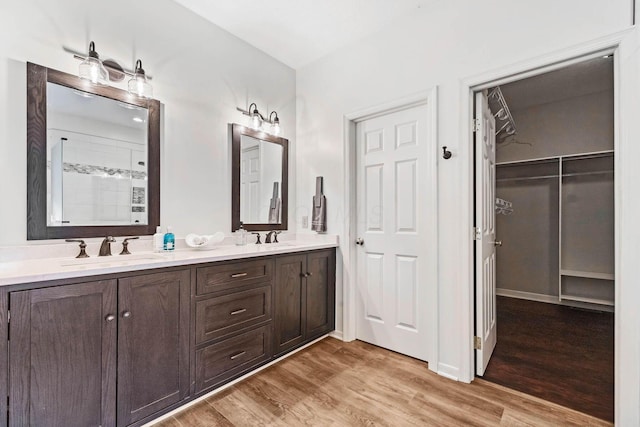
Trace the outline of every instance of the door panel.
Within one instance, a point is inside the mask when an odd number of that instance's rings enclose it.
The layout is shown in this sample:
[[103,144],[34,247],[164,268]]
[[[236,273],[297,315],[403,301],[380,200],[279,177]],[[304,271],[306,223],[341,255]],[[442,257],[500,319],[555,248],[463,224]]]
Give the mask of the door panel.
[[276,259],[276,275],[274,288],[275,310],[275,343],[274,353],[278,354],[303,342],[306,323],[305,286],[303,275],[307,270],[306,255],[283,256]]
[[333,330],[335,323],[334,303],[335,297],[335,273],[334,269],[335,261],[335,253],[332,249],[328,251],[317,252],[307,255],[307,271],[309,275],[306,279],[306,324],[305,339],[308,340],[316,337]]
[[496,302],[496,248],[494,243],[496,239],[495,218],[495,119],[489,108],[486,92],[476,93],[476,118],[480,120],[480,126],[476,133],[476,226],[479,230],[480,235],[476,242],[476,336],[480,337],[481,349],[476,350],[476,375],[483,375],[497,341]]
[[[115,406],[116,343],[117,323],[115,319],[116,309],[116,281],[110,280],[10,293],[12,319],[10,325],[10,415],[9,426],[31,425],[36,426],[52,425],[59,426],[115,426]],[[111,321],[106,319],[111,315],[115,315]]]
[[430,147],[428,106],[422,105],[370,119],[357,124],[357,200],[358,206],[357,235],[365,241],[358,249],[358,291],[357,338],[426,361],[429,353],[428,296],[431,292],[428,287],[437,285],[425,279],[430,275],[428,253],[436,232],[427,227],[432,218],[428,217],[429,207],[437,202],[436,195],[431,192],[429,168],[435,167],[435,147]]
[[127,425],[152,414],[187,397],[189,389],[189,316],[190,292],[190,271],[182,271],[152,274],[121,279],[119,285],[118,386],[118,425]]

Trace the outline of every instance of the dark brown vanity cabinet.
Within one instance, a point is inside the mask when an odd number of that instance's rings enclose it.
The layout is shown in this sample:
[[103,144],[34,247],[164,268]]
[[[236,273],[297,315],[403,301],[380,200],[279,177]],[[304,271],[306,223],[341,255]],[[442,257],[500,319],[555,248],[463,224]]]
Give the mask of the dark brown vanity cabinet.
[[[156,417],[241,376],[334,329],[335,293],[335,252],[334,248],[292,254],[274,255],[154,270],[148,273],[135,272],[110,274],[97,280],[79,278],[13,286],[0,290],[0,307],[6,305],[7,294],[11,316],[9,324],[8,405],[9,426],[140,426]],[[0,387],[8,386],[0,374]]]
[[316,251],[298,255],[280,256],[276,258],[275,272],[274,301],[275,312],[274,317],[274,354],[280,355],[296,347],[333,330],[335,322],[335,250]]
[[11,310],[9,352],[10,361],[9,392],[9,425],[17,427],[28,426],[116,426],[116,421],[117,299],[117,280],[102,281],[16,292],[10,293],[10,304]]
[[140,420],[184,399],[189,395],[189,383],[190,270],[172,272],[163,272],[120,279],[118,290],[118,383],[117,387],[118,417],[118,426],[125,426]]
[[195,305],[195,334],[196,348],[195,355],[196,393],[206,392],[268,361],[272,355],[272,308],[273,256],[255,259],[219,263],[197,269],[197,293]]
[[125,426],[136,422],[186,398],[189,393],[189,334],[190,272],[185,270],[142,275],[124,278],[13,292],[9,294],[11,312],[9,350],[10,355],[9,426]]

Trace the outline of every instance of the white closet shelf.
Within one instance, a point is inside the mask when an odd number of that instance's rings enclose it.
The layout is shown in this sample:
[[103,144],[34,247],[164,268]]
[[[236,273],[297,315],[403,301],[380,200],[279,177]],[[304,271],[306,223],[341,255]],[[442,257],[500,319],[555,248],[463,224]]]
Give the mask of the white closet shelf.
[[[614,274],[606,273],[601,273],[584,271],[561,269],[560,274],[564,276],[578,277],[595,279],[608,280],[612,281],[615,280]],[[565,297],[563,294],[563,298]]]
[[594,298],[575,296],[574,296],[563,294],[560,299],[561,300],[567,300],[581,302],[597,304],[610,306],[614,306],[614,302],[609,300]]

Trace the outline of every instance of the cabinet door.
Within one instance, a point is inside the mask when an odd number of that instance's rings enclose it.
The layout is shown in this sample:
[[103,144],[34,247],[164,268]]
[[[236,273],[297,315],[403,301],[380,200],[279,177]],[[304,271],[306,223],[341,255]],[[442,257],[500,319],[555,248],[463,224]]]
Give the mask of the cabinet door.
[[9,426],[115,426],[116,335],[117,331],[116,312],[116,281],[110,280],[16,292],[10,294],[11,313],[10,332],[10,407]]
[[151,274],[127,278],[119,280],[118,304],[119,315],[118,342],[118,426],[124,426],[142,419],[187,397],[189,389],[189,315],[190,293],[190,271],[181,271]]
[[329,332],[333,330],[335,326],[335,252],[331,250],[310,253],[307,257],[306,302],[306,317],[305,340],[312,339]]
[[306,273],[306,255],[296,255],[292,256],[284,256],[276,258],[276,275],[274,289],[275,311],[274,315],[275,343],[274,354],[279,354],[302,343],[304,338],[306,312],[305,297],[305,284],[304,273]]

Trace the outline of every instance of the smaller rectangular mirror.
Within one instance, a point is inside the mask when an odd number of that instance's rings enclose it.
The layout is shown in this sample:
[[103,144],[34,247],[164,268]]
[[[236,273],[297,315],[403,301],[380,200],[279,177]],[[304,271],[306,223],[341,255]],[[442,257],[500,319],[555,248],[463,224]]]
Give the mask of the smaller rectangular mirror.
[[288,140],[248,128],[234,123],[231,127],[232,142],[232,231],[238,230],[241,221],[244,228],[251,231],[272,230],[287,230],[288,184],[287,176]]

